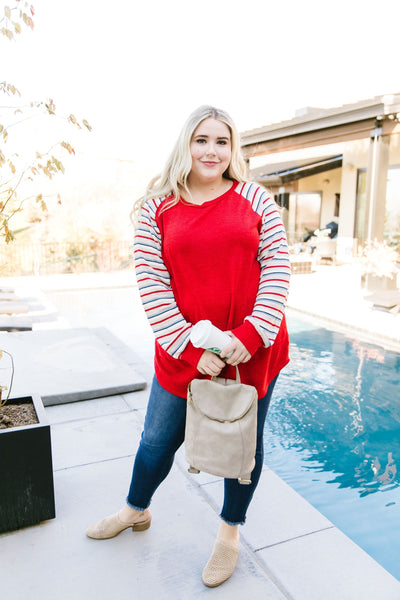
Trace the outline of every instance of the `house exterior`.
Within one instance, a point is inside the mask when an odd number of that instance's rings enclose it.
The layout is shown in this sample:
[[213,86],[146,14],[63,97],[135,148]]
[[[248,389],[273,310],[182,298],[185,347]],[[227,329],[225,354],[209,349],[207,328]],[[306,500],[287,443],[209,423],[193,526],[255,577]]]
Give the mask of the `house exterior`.
[[249,165],[251,179],[263,184],[273,193],[282,210],[290,244],[302,242],[309,232],[332,223],[338,224],[337,245],[337,257],[342,260],[350,259],[369,240],[387,241],[400,247],[400,93],[378,97],[331,109],[306,108],[298,111],[293,119],[245,132],[241,135],[242,151]]

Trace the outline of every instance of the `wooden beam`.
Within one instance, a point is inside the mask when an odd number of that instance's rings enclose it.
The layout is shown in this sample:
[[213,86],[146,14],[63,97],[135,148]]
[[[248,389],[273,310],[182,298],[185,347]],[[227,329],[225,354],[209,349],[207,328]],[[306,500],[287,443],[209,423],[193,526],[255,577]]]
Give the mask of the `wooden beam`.
[[373,118],[367,120],[303,133],[294,135],[288,135],[284,137],[278,137],[263,141],[257,142],[243,146],[241,151],[246,159],[256,156],[265,155],[280,152],[318,146],[340,142],[369,138],[371,130],[376,126],[376,120]]

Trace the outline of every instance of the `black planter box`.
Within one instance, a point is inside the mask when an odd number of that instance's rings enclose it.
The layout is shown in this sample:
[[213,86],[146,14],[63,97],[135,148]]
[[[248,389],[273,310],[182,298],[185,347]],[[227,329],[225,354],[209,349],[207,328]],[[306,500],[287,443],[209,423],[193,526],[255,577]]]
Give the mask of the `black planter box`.
[[41,399],[37,396],[9,399],[8,404],[33,404],[39,423],[35,424],[0,430],[0,533],[10,531],[38,523],[55,517],[55,508],[50,429]]

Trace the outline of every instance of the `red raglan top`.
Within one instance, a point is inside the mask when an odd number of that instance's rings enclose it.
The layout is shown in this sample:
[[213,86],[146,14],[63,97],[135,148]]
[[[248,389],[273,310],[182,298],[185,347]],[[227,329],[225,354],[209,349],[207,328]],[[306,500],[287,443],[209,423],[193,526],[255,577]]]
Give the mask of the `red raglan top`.
[[[290,273],[289,257],[285,231],[277,206],[266,190],[256,184],[233,182],[232,187],[224,194],[200,205],[189,203],[182,199],[175,205],[165,210],[161,210],[166,198],[148,200],[142,208],[135,237],[135,269],[142,302],[156,338],[155,359],[155,373],[158,381],[167,391],[186,398],[187,386],[192,379],[205,377],[196,368],[203,350],[193,346],[189,340],[192,325],[203,319],[208,319],[221,330],[231,330],[243,343],[252,356],[248,362],[238,365],[242,382],[254,385],[260,398],[265,395],[269,383],[288,362],[288,337],[284,313]],[[235,369],[227,364],[220,375],[235,379]]]

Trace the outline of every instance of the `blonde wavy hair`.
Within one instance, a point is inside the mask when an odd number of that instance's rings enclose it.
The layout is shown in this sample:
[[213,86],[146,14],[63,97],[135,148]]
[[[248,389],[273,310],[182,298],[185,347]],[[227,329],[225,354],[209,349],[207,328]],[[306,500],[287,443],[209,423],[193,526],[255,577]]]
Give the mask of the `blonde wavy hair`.
[[225,123],[230,130],[231,140],[231,160],[228,168],[224,174],[225,178],[242,182],[247,181],[247,167],[241,152],[239,135],[235,125],[229,114],[222,110],[209,105],[203,105],[198,108],[189,116],[167,161],[162,172],[151,180],[143,196],[135,202],[131,214],[131,222],[136,225],[141,208],[146,201],[151,198],[171,196],[171,199],[164,203],[162,210],[167,209],[178,203],[182,189],[190,196],[187,182],[192,166],[190,147],[193,134],[201,122],[208,118],[214,119]]

